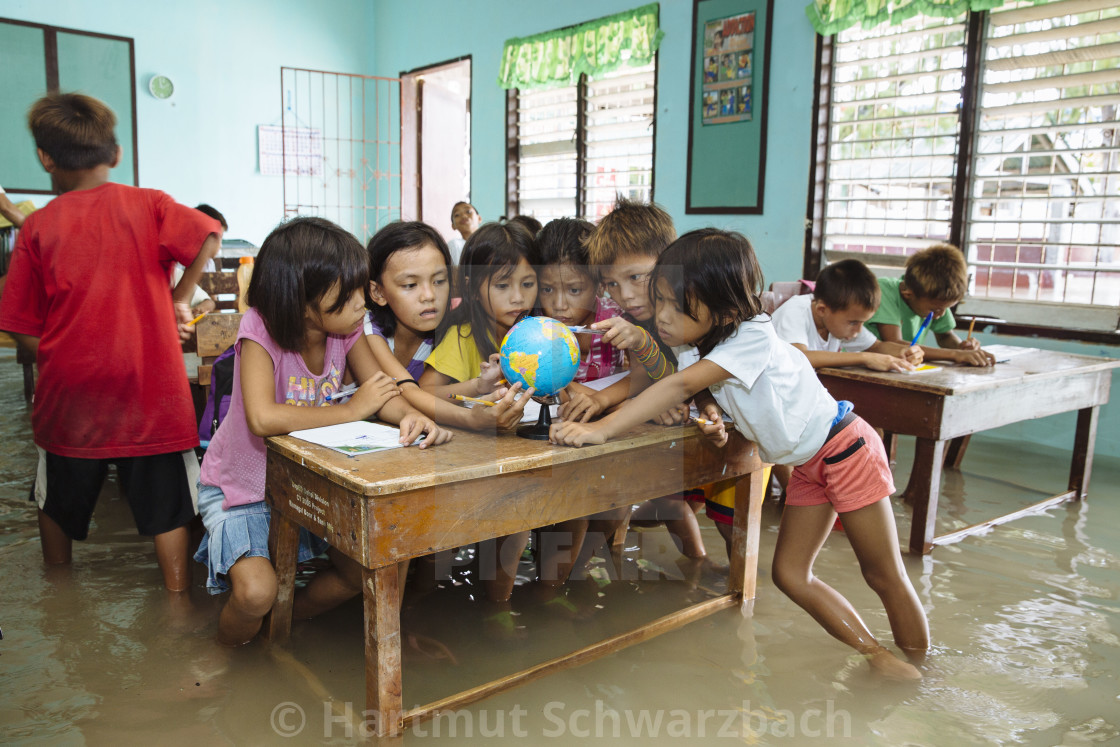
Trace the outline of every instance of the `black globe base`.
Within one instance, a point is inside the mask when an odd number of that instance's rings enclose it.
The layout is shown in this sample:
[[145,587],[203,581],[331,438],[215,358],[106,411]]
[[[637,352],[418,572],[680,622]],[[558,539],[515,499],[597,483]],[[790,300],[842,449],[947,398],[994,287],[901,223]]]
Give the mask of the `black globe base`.
[[540,412],[537,423],[532,425],[523,425],[519,427],[516,432],[519,437],[534,440],[548,440],[551,423],[550,405],[553,399],[552,397],[538,399],[535,396],[533,399],[541,404]]

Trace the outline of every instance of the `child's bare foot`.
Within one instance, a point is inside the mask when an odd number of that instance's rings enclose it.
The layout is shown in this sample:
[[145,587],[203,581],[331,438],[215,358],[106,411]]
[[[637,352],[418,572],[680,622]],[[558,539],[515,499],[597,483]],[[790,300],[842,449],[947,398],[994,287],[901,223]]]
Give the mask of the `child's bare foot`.
[[414,633],[407,633],[405,639],[410,649],[432,660],[447,660],[453,665],[458,665],[458,661],[446,645],[435,639],[425,635]]
[[923,679],[921,673],[912,665],[902,660],[885,648],[881,646],[866,655],[872,669],[885,678],[897,681],[915,681]]

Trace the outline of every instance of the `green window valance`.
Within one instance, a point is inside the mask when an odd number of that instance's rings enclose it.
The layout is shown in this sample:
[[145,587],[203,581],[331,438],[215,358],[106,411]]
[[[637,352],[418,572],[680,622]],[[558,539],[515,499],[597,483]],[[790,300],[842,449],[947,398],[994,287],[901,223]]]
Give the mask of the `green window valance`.
[[527,37],[510,39],[505,42],[499,76],[499,84],[502,88],[534,89],[574,85],[582,74],[603,74],[623,67],[646,65],[652,60],[663,36],[658,24],[659,3],[653,3],[638,8],[569,27]]
[[[818,33],[824,36],[832,35],[854,26],[869,28],[886,21],[896,24],[918,14],[943,17],[955,17],[969,11],[989,10],[1003,5],[1012,0],[814,0],[806,7],[806,13]],[[1050,0],[1033,0],[1035,4],[1042,4]]]

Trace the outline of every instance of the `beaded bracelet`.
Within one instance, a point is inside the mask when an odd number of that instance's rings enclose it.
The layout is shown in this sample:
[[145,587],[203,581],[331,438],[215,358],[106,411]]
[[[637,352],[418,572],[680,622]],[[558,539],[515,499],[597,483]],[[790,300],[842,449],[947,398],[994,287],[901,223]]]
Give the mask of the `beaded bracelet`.
[[656,382],[671,372],[671,367],[668,360],[648,331],[638,326],[643,336],[643,342],[633,350],[639,363],[645,368],[650,379]]

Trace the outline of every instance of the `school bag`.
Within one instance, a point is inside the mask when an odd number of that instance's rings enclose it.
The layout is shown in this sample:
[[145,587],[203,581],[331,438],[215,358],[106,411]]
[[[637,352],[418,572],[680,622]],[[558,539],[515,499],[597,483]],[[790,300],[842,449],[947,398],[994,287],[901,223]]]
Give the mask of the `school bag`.
[[210,391],[199,424],[199,435],[201,448],[206,448],[229,409],[232,396],[234,372],[234,350],[232,346],[217,357],[212,366]]

